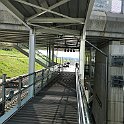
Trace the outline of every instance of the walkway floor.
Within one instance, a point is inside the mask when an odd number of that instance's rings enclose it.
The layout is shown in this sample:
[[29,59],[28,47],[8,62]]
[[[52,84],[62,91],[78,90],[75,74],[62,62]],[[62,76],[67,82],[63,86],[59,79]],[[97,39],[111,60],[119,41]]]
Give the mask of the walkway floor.
[[64,72],[55,80],[50,83],[45,89],[37,94],[36,97],[29,102],[20,110],[9,120],[4,124],[78,124],[77,117],[77,105],[76,101],[75,82],[75,73],[71,72]]

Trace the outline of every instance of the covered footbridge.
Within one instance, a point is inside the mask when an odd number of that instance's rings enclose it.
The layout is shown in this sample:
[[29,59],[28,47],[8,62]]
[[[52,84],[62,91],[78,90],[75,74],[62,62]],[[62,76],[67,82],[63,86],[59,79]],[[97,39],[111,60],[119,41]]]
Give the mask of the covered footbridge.
[[[54,50],[57,49],[77,49],[77,50],[81,47],[80,51],[81,53],[80,61],[82,61],[80,65],[82,69],[80,70],[82,81],[84,78],[84,74],[83,70],[84,66],[84,58],[86,31],[86,26],[90,16],[92,9],[94,1],[86,0],[61,0],[57,1],[55,0],[51,1],[47,0],[35,0],[31,1],[19,0],[1,0],[1,8],[8,11],[12,16],[5,11],[1,11],[3,15],[9,15],[3,18],[3,27],[0,31],[1,41],[12,43],[14,47],[29,57],[29,74],[21,76],[15,79],[9,80],[11,81],[6,81],[6,75],[3,75],[3,81],[1,85],[2,92],[1,111],[0,123],[6,123],[10,124],[18,123],[22,124],[33,123],[31,124],[38,123],[45,123],[49,124],[56,123],[74,123],[74,124],[87,122],[88,124],[93,119],[89,119],[86,98],[83,94],[83,90],[79,83],[81,83],[79,74],[79,70],[77,67],[76,72],[67,72],[63,71],[62,66],[57,64],[54,60]],[[49,62],[44,63],[37,58],[38,51],[37,50],[42,47],[43,49],[47,49],[49,55],[48,58],[44,58]],[[35,72],[35,61],[47,68],[40,71]],[[24,51],[24,48],[29,48],[29,51]],[[85,102],[81,100],[85,98]],[[76,79],[78,84],[76,86]],[[9,90],[11,93],[8,94]],[[77,73],[77,80],[76,78]]]
[[[114,13],[106,8],[112,7],[112,0],[104,0],[103,3],[98,0],[28,0],[0,0],[0,41],[10,43],[15,48],[24,54],[29,57],[29,73],[10,80],[6,80],[6,76],[4,73],[0,88],[1,92],[0,111],[0,124],[7,124],[61,124],[124,124],[124,55],[124,30],[123,26],[124,22],[123,14],[124,2],[121,2],[121,9],[120,13]],[[57,63],[57,56],[55,56],[55,50],[72,51],[79,51],[79,62],[74,66],[69,68]],[[35,61],[45,67],[44,69],[39,71],[35,71]],[[47,50],[47,56],[45,56],[38,50],[43,49]],[[108,6],[98,9],[105,4]],[[74,70],[71,73],[70,70]]]

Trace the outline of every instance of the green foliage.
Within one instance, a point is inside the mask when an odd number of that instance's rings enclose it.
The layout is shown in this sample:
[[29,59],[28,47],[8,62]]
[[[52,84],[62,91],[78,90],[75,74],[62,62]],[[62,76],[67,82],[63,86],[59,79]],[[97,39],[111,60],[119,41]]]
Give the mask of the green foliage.
[[[10,50],[0,50],[0,76],[1,78],[2,74],[7,74],[7,77],[11,77],[9,78],[21,75],[28,73],[28,57],[27,57],[21,53],[14,49]],[[35,66],[36,70],[39,70],[43,68],[42,66],[36,63]]]

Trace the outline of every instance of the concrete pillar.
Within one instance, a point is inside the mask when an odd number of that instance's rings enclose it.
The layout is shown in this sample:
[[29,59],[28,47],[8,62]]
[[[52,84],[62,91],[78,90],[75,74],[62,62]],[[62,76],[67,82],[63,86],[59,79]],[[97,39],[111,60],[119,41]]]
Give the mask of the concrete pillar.
[[79,68],[81,79],[82,84],[84,85],[84,73],[85,59],[85,34],[86,33],[82,34],[81,38],[80,49],[80,58],[79,56],[80,60],[80,68]]
[[[36,72],[35,71],[35,35],[33,31],[31,29],[29,37],[29,74]],[[34,89],[33,85],[29,88],[29,96],[30,98],[33,97],[33,90],[34,92],[33,88]],[[34,76],[31,75],[29,78],[29,86],[31,83],[32,85],[34,81]]]
[[[96,54],[95,79],[94,91],[93,108],[93,113],[96,123],[97,124],[123,124],[124,120],[124,82],[124,45],[121,45],[119,41],[114,41],[109,44],[101,48],[109,57],[108,72],[108,82],[106,85],[106,79],[105,81],[106,75],[106,64],[105,66],[106,61],[105,57],[101,55],[101,54],[97,52]],[[106,92],[108,93],[106,97]]]

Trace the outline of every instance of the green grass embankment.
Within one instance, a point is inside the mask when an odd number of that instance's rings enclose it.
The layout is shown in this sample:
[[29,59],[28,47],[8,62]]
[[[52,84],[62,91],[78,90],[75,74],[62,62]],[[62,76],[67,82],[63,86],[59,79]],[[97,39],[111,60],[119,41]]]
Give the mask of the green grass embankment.
[[[9,78],[21,75],[29,73],[28,72],[28,57],[27,57],[21,53],[14,49],[10,50],[6,51],[8,50],[0,50],[0,76],[1,78],[2,74],[7,74],[7,77],[11,77]],[[43,68],[42,66],[36,63],[35,66],[36,70],[39,70]]]

